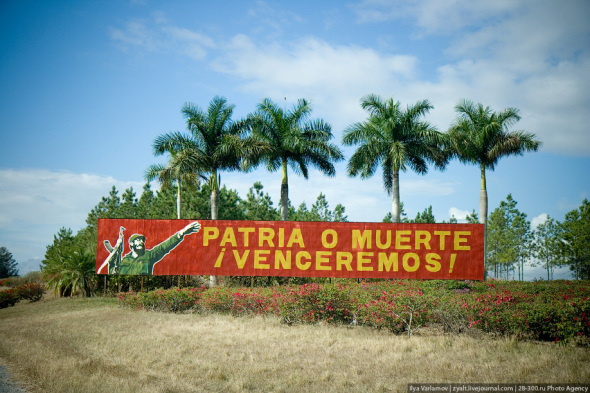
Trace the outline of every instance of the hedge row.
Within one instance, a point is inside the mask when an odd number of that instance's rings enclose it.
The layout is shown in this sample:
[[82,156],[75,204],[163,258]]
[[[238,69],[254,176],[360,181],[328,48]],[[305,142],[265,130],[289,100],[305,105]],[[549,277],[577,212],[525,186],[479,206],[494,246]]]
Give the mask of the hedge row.
[[8,290],[0,291],[0,309],[9,307],[14,305],[21,300],[30,300],[31,302],[35,302],[41,300],[44,292],[44,288],[42,284],[36,283],[26,283],[16,287]]
[[405,333],[420,326],[439,324],[447,331],[458,331],[475,328],[492,333],[515,335],[526,338],[566,342],[576,336],[590,337],[590,286],[588,281],[527,282],[416,281],[412,280],[401,280],[351,284],[308,284],[301,286],[289,286],[249,289],[245,288],[177,289],[145,293],[125,293],[119,295],[119,304],[141,309],[177,312],[198,312],[203,311],[225,313],[237,316],[250,315],[272,315],[280,317],[289,323],[325,323],[358,324],[391,331],[396,334]]

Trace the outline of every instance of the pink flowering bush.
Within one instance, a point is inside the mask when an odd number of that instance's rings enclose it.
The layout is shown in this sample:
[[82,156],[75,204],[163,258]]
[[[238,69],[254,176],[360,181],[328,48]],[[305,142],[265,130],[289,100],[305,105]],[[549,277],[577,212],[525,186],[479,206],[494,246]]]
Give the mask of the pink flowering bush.
[[203,310],[211,312],[227,313],[238,316],[249,315],[259,315],[274,314],[277,308],[276,302],[277,292],[271,288],[257,288],[253,289],[243,288],[223,288],[217,287],[208,290],[203,294],[202,303]]
[[15,288],[7,290],[1,291],[0,292],[0,309],[10,307],[15,305],[16,303],[20,301],[20,298],[18,292]]
[[36,302],[41,300],[44,293],[44,286],[39,283],[29,282],[21,285],[15,288],[17,292],[20,299],[23,300],[28,300],[31,302]]
[[590,314],[590,287],[587,282],[579,281],[559,281],[555,282],[535,282],[531,283],[507,282],[492,284],[476,284],[480,286],[487,286],[486,290],[468,295],[456,296],[453,303],[449,302],[449,306],[461,310],[468,319],[470,328],[478,328],[488,332],[513,335],[541,340],[566,342],[577,336],[590,336],[590,324],[588,318]]
[[358,305],[358,311],[360,322],[365,325],[375,327],[380,329],[385,328],[394,333],[401,333],[407,331],[410,335],[412,330],[425,325],[432,319],[432,310],[436,307],[437,299],[429,295],[425,295],[422,291],[411,288],[401,292],[383,292],[378,299],[372,300],[367,303]]
[[297,286],[246,288],[176,289],[143,293],[125,293],[119,295],[119,303],[124,306],[148,310],[177,312],[200,311],[224,313],[236,316],[259,315],[277,316],[291,323],[333,323],[348,324],[354,321],[358,324],[379,329],[387,329],[395,334],[410,332],[418,327],[436,324],[446,326],[450,315],[466,329],[477,329],[500,335],[515,335],[524,338],[558,342],[566,342],[575,337],[590,337],[590,284],[586,281],[521,282],[420,281],[414,280],[398,280],[339,284],[320,284],[314,283]]
[[8,290],[0,291],[0,309],[10,307],[14,305],[21,300],[28,300],[32,302],[40,301],[44,293],[44,287],[42,284],[29,282],[23,284],[19,286]]
[[356,305],[351,297],[351,292],[349,286],[341,285],[322,285],[313,283],[304,285],[297,287],[287,287],[281,295],[277,298],[278,315],[292,322],[315,323],[323,321],[327,323],[349,323],[353,320],[353,316]]

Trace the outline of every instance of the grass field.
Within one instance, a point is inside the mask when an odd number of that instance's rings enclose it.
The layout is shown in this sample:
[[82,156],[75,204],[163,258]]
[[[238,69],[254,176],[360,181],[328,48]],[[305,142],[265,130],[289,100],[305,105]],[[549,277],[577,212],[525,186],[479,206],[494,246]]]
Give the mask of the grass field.
[[139,311],[118,307],[115,299],[55,299],[50,295],[39,303],[22,302],[13,307],[0,310],[0,362],[31,392],[191,392],[200,391],[309,392],[352,391],[367,392],[406,391],[408,382],[455,383],[525,382],[534,383],[590,383],[590,348],[520,341],[477,335],[447,336],[433,329],[426,329],[411,338],[360,327],[314,325],[288,326],[273,318],[249,317],[238,318],[222,315],[175,314]]

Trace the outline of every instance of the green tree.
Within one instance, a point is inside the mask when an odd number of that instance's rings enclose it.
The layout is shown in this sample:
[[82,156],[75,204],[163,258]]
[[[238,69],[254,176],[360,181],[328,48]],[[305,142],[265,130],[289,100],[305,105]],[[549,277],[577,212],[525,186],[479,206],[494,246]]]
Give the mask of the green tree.
[[562,238],[559,246],[569,265],[574,274],[575,278],[590,279],[590,202],[585,198],[580,207],[567,213],[562,224]]
[[[235,106],[228,104],[225,98],[216,96],[211,101],[206,112],[194,104],[188,103],[183,106],[182,113],[187,121],[188,135],[177,132],[164,134],[157,137],[153,144],[154,154],[159,155],[169,152],[175,154],[182,173],[196,173],[209,175],[209,184],[211,191],[211,219],[218,220],[219,194],[219,176],[221,171],[226,170],[231,171],[240,169],[240,163],[246,150],[255,151],[254,147],[247,144],[244,139],[248,131],[248,122],[241,120],[233,122],[231,118]],[[217,285],[215,277],[211,276],[210,281],[211,286]]]
[[524,262],[530,257],[531,239],[530,223],[527,219],[527,215],[521,212],[516,208],[517,204],[510,193],[505,201],[501,201],[500,206],[491,213],[488,224],[488,246],[487,255],[488,269],[493,269],[495,277],[500,277],[504,274],[505,279],[509,279],[509,272],[516,272],[515,265],[518,269],[518,278],[522,279],[521,275],[524,269]]
[[125,191],[122,196],[122,201],[119,207],[118,215],[122,218],[136,218],[138,201],[132,187],[131,187]]
[[[177,218],[176,205],[176,197],[174,188],[167,187],[155,192],[155,194],[146,213],[146,218],[151,219],[172,219]],[[185,212],[186,210],[186,198],[185,200]],[[209,207],[208,203],[206,207]]]
[[533,256],[532,249],[533,234],[531,230],[531,223],[527,220],[527,214],[517,211],[514,217],[513,217],[511,229],[516,242],[515,247],[516,262],[518,269],[518,279],[522,281],[524,278],[524,264]]
[[268,193],[263,193],[263,185],[259,182],[255,182],[253,186],[250,188],[245,200],[240,201],[241,207],[247,220],[252,220],[273,221],[279,218],[278,210],[273,207],[273,203]]
[[333,222],[348,222],[348,218],[345,214],[345,207],[341,204],[337,204],[334,210],[333,215]]
[[[76,242],[80,247],[92,252],[96,252],[96,245],[98,221],[99,218],[132,218],[136,216],[132,206],[136,204],[135,195],[132,189],[127,189],[124,201],[125,209],[122,211],[122,207],[121,199],[118,195],[118,190],[113,186],[107,197],[102,197],[101,201],[91,210],[86,219],[87,226],[76,234]],[[62,228],[58,234],[63,234],[64,227]],[[129,217],[125,216],[129,213]],[[70,232],[72,239],[74,238]]]
[[474,208],[472,212],[466,216],[466,219],[467,223],[474,224],[480,223],[479,222],[478,214],[475,212]]
[[225,170],[231,171],[240,169],[240,163],[246,147],[243,139],[248,131],[248,123],[242,120],[232,121],[231,117],[235,106],[227,104],[226,98],[216,96],[211,101],[206,112],[194,104],[188,103],[183,106],[182,112],[187,122],[188,134],[174,132],[161,135],[156,138],[153,145],[154,155],[161,155],[167,152],[174,153],[174,158],[169,168],[176,168],[172,172],[176,174],[181,173],[209,174],[209,184],[211,191],[211,219],[218,219],[219,187],[219,172]]
[[549,216],[543,224],[538,225],[534,232],[534,247],[535,255],[539,261],[542,267],[546,268],[547,274],[547,279],[552,281],[554,268],[560,265],[561,250],[560,249],[560,227],[559,223]]
[[296,173],[307,179],[310,165],[326,175],[334,176],[336,172],[333,164],[344,158],[340,149],[330,141],[333,137],[330,125],[321,119],[313,120],[308,120],[312,110],[311,103],[301,98],[291,110],[286,111],[267,97],[258,104],[256,112],[250,116],[253,139],[262,147],[252,152],[248,158],[245,167],[252,170],[261,163],[265,163],[268,170],[273,173],[281,168],[282,174],[280,206],[281,212],[281,220],[287,220],[289,211],[288,184],[288,165]]
[[96,278],[95,271],[96,266],[95,263],[96,259],[94,255],[88,251],[80,248],[67,248],[64,253],[58,254],[58,258],[45,265],[43,272],[49,278],[46,284],[47,288],[54,288],[55,293],[63,294],[69,291],[70,297],[78,290],[82,290],[85,296],[89,297],[92,296],[92,286]]
[[6,278],[14,276],[18,276],[17,262],[14,259],[12,255],[6,247],[0,247],[0,279]]
[[[457,219],[453,214],[450,218],[448,223],[453,224],[459,223]],[[443,223],[447,223],[444,219],[442,222]]]
[[297,209],[293,209],[292,214],[289,215],[290,220],[295,221],[312,221],[310,212],[304,200],[299,206]]
[[422,213],[418,212],[415,219],[414,220],[410,220],[409,222],[416,223],[436,223],[435,217],[434,216],[432,212],[432,206],[427,207]]
[[322,193],[320,193],[316,201],[312,206],[310,213],[312,220],[310,221],[316,221],[331,222],[333,219],[333,212],[329,210],[329,205],[327,201],[326,196]]
[[[463,163],[479,165],[481,174],[480,204],[480,222],[486,225],[487,232],[488,203],[487,190],[485,173],[486,169],[493,171],[500,158],[512,155],[522,155],[527,151],[537,151],[541,144],[534,134],[517,131],[507,131],[510,127],[520,120],[518,109],[508,108],[499,112],[493,112],[489,107],[485,107],[480,103],[476,105],[471,101],[463,100],[455,106],[457,117],[448,132],[452,152],[448,153],[454,155]],[[487,241],[487,233],[484,242],[484,248]]]
[[[409,222],[407,218],[407,215],[404,209],[404,203],[400,201],[400,215],[399,213],[400,218],[400,222]],[[383,219],[382,222],[387,223],[391,223],[393,222],[392,217],[393,217],[391,212],[388,212]]]
[[347,222],[348,218],[345,214],[345,207],[341,204],[336,205],[334,211],[329,209],[329,204],[326,197],[323,193],[320,193],[315,202],[312,206],[311,210],[308,209],[306,203],[302,202],[297,209],[291,209],[289,219],[293,221],[340,222]]
[[[182,151],[178,152],[172,149],[167,152],[171,154],[167,165],[159,164],[154,164],[148,167],[145,173],[145,179],[149,182],[157,179],[163,188],[173,187],[176,183],[177,193],[176,207],[177,215],[177,219],[181,219],[181,207],[182,203],[181,192],[181,184],[199,184],[200,180],[208,180],[197,168],[192,165],[191,154],[187,151]],[[156,151],[155,155],[162,154]]]
[[137,219],[144,219],[149,218],[148,215],[154,200],[154,195],[150,187],[149,182],[145,182],[142,193],[137,204]]
[[94,207],[88,215],[86,222],[92,229],[96,231],[97,226],[99,218],[119,218],[119,212],[121,201],[115,186],[113,185],[108,197],[102,197],[101,201]]
[[[65,260],[65,256],[75,247],[76,243],[71,229],[69,228],[62,227],[54,237],[53,243],[47,246],[45,256],[40,265],[41,271],[44,278],[50,280],[61,271]],[[65,287],[53,285],[53,287],[56,293],[59,293],[62,297],[66,289]],[[59,277],[52,281],[57,284]],[[105,202],[104,196],[101,202]]]
[[366,95],[361,100],[361,107],[370,113],[367,121],[351,125],[344,131],[342,143],[347,146],[360,145],[350,159],[348,163],[348,175],[353,176],[359,175],[363,179],[372,177],[377,169],[377,165],[381,165],[383,172],[383,183],[388,195],[392,195],[392,223],[400,222],[400,212],[399,170],[405,171],[409,168],[420,174],[426,174],[428,169],[427,163],[432,162],[442,170],[446,164],[447,158],[443,151],[444,147],[445,136],[439,132],[427,122],[419,120],[434,107],[425,99],[403,110],[398,102],[394,102],[392,98],[386,101],[376,95]]
[[226,220],[244,220],[245,218],[244,212],[240,205],[241,199],[238,194],[236,190],[227,189],[225,185],[220,189],[219,196],[219,202],[220,212],[219,219]]

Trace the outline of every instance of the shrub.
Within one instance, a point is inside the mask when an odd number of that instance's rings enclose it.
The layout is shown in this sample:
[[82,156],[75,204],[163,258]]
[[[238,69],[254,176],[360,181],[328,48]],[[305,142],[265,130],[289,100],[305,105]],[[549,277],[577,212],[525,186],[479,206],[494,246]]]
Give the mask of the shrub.
[[253,289],[243,288],[213,288],[208,290],[203,294],[202,301],[203,310],[212,312],[227,313],[238,316],[243,315],[267,315],[275,314],[277,310],[277,299],[279,292],[273,288],[258,287]]
[[478,329],[490,333],[564,343],[575,337],[590,337],[590,287],[587,281],[519,282],[489,282],[396,280],[357,283],[331,284],[307,284],[300,286],[291,286],[259,288],[221,288],[159,291],[146,293],[125,293],[119,295],[119,304],[142,309],[181,312],[191,310],[201,310],[237,315],[276,315],[295,323],[351,323],[354,319],[358,324],[388,330],[397,334],[410,333],[419,327],[434,323],[441,324],[445,332],[463,332],[469,329]]
[[201,300],[202,304],[203,310],[214,312],[225,313],[229,313],[233,307],[233,298],[231,294],[233,290],[229,288],[224,288],[216,287],[208,290],[204,293]]
[[151,311],[164,311],[178,313],[199,309],[201,296],[205,288],[201,288],[185,289],[174,288],[169,290],[155,291],[144,293],[135,293],[131,292],[119,294],[118,299],[120,305]]
[[469,328],[478,328],[488,332],[505,335],[513,335],[547,341],[566,342],[577,336],[590,336],[590,324],[588,320],[590,313],[590,303],[588,299],[588,288],[587,283],[581,282],[559,281],[551,282],[522,283],[516,282],[501,282],[493,284],[476,284],[480,286],[487,285],[486,291],[464,295],[457,295],[453,300],[447,302],[447,309],[454,309],[459,310],[469,319]]
[[2,308],[6,308],[12,306],[13,306],[20,300],[18,292],[16,289],[12,289],[8,290],[0,291],[0,309]]
[[343,285],[334,285],[306,284],[299,287],[290,287],[282,294],[278,298],[277,306],[280,310],[278,314],[282,317],[294,322],[315,323],[322,321],[329,323],[350,323],[354,318],[354,311],[356,307],[351,298],[351,294],[347,286]]
[[42,285],[37,283],[26,283],[14,288],[8,290],[0,291],[0,308],[4,308],[9,307],[14,305],[21,300],[28,300],[34,302],[41,300],[44,293],[44,289]]
[[44,288],[42,284],[29,282],[22,285],[16,288],[16,290],[21,300],[23,299],[28,300],[31,302],[35,302],[40,301],[44,293]]
[[9,277],[11,278],[7,278],[0,280],[0,287],[14,287],[15,279],[19,278],[17,277]]
[[380,329],[385,328],[391,332],[398,334],[406,331],[409,336],[415,330],[425,325],[431,318],[431,311],[437,304],[437,298],[427,295],[418,290],[412,289],[408,289],[403,292],[383,292],[379,298],[358,306],[359,317],[362,324]]

